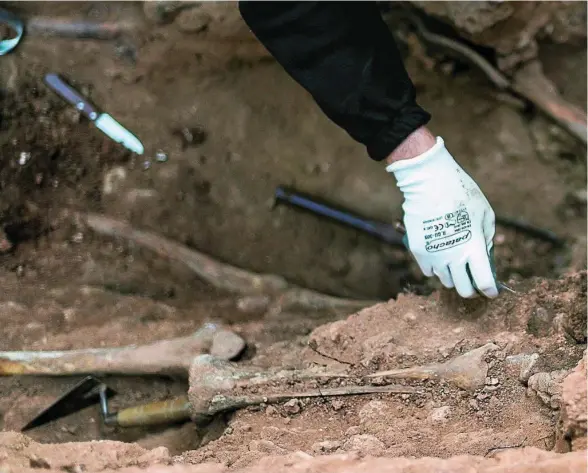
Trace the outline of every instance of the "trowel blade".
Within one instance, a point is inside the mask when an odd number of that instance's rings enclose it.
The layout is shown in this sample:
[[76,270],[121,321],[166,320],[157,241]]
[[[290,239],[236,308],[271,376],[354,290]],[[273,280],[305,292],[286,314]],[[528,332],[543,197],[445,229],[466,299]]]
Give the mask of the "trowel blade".
[[[92,405],[99,403],[99,395],[100,387],[105,384],[98,379],[92,376],[87,376],[60,397],[49,406],[43,410],[33,419],[20,430],[23,432],[72,414]],[[106,386],[106,394],[107,398],[114,396],[117,392]]]

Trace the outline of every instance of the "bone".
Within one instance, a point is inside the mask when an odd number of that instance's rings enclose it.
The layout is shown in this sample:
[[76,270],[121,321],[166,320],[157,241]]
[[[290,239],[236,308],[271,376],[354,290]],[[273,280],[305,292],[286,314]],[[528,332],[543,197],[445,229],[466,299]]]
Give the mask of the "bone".
[[488,365],[484,360],[485,356],[489,353],[498,349],[497,345],[489,343],[480,347],[465,353],[444,363],[439,363],[393,370],[378,372],[368,375],[368,378],[385,377],[399,379],[411,379],[426,380],[431,379],[447,381],[465,390],[473,391],[484,386],[486,377],[488,372]]
[[319,384],[330,378],[350,378],[345,374],[323,372],[311,369],[305,370],[283,370],[263,371],[242,368],[230,363],[215,358],[209,355],[201,355],[196,357],[190,369],[188,398],[194,420],[215,415],[224,412],[262,403],[271,404],[295,398],[304,398],[371,394],[375,393],[418,394],[419,390],[406,386],[362,386],[326,387],[296,390],[290,387],[298,382],[315,382]]
[[147,248],[168,259],[183,264],[204,281],[219,289],[246,296],[269,296],[266,301],[267,312],[277,313],[291,309],[308,310],[337,310],[352,312],[382,302],[371,300],[358,300],[334,297],[290,284],[279,275],[255,273],[222,263],[209,256],[151,232],[136,229],[127,223],[98,214],[79,214],[77,218],[94,231],[101,235],[125,239],[145,248]]
[[147,345],[112,348],[97,348],[61,351],[24,351],[0,352],[0,375],[45,375],[60,376],[90,374],[153,375],[170,375],[187,377],[188,371],[193,358],[203,353],[210,353],[219,359],[230,360],[238,356],[245,348],[245,341],[238,335],[215,324],[207,324],[190,336],[158,341]]

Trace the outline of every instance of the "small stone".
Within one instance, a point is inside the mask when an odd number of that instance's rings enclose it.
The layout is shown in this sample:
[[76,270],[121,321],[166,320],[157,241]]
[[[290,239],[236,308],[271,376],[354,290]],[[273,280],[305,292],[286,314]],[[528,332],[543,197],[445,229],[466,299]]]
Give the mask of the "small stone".
[[469,402],[470,407],[475,410],[479,410],[479,406],[477,401],[475,399],[471,399]]
[[212,345],[210,349],[210,354],[215,357],[222,360],[231,360],[239,356],[246,348],[246,343],[244,339],[235,333],[229,330],[220,330],[213,336]]
[[410,395],[408,394],[401,394],[401,398],[404,400],[408,400],[410,397]]
[[323,441],[315,443],[311,446],[311,450],[316,453],[331,453],[335,451],[341,447],[341,442],[335,441]]
[[451,410],[450,406],[442,406],[440,407],[432,410],[431,415],[431,420],[435,422],[442,422],[446,420],[449,416],[451,412]]
[[527,382],[533,373],[533,371],[539,360],[539,353],[533,353],[526,358],[521,364],[519,378],[519,380],[523,382]]
[[287,451],[268,440],[252,440],[249,445],[249,451],[256,451],[267,454],[285,454]]
[[105,195],[109,195],[114,193],[121,189],[122,186],[127,177],[127,173],[126,169],[120,166],[115,166],[106,172],[103,179],[102,192]]
[[292,415],[298,414],[301,410],[301,404],[299,400],[295,398],[288,401],[284,404],[284,410],[287,414]]
[[331,403],[333,410],[337,411],[341,410],[344,406],[344,405],[343,401],[339,400],[333,400]]
[[266,415],[271,416],[279,415],[277,410],[273,405],[272,407],[271,405],[267,407],[265,411]]
[[350,426],[345,433],[346,436],[351,436],[358,435],[360,432],[360,427],[358,426]]
[[160,150],[158,150],[155,155],[155,159],[156,161],[161,163],[169,161],[168,160],[168,155],[164,152]]
[[412,322],[417,320],[417,316],[414,312],[410,311],[403,315],[403,319],[409,322]]
[[29,457],[29,463],[31,468],[33,468],[50,469],[51,467],[47,460],[38,456],[34,454]]
[[20,153],[18,162],[19,164],[19,165],[23,166],[30,160],[31,154],[28,152],[24,152],[24,151]]
[[142,165],[143,169],[146,170],[150,169],[152,164],[151,163],[149,160],[145,160]]
[[493,379],[492,377],[489,384],[492,386],[495,386],[499,384],[499,382],[498,378],[493,377]]
[[385,446],[379,439],[372,435],[360,434],[361,435],[356,435],[347,440],[343,446],[344,449],[350,451],[356,451],[363,454],[368,455],[377,455],[381,454],[385,450]]
[[70,473],[83,473],[86,469],[84,465],[75,463],[74,464],[66,465],[60,468],[64,471]]
[[78,232],[73,235],[72,240],[75,243],[80,243],[83,241],[84,237],[83,233],[82,232]]

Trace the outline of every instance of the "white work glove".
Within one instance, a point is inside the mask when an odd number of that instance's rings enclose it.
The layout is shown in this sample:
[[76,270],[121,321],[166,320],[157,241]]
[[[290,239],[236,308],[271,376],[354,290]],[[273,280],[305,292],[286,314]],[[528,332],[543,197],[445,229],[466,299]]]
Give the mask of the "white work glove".
[[498,293],[493,266],[493,240],[495,232],[495,215],[489,203],[475,182],[457,163],[445,147],[443,139],[438,136],[435,146],[418,157],[397,161],[386,167],[387,172],[394,173],[399,188],[404,196],[404,223],[407,233],[408,246],[425,276],[430,277],[436,275],[445,287],[456,289],[460,296],[467,298],[474,297],[477,290],[488,297],[496,297]]

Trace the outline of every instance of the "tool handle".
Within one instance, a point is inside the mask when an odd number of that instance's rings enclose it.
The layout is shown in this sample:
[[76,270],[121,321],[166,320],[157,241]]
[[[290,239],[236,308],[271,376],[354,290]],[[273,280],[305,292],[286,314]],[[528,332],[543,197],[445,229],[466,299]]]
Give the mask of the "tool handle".
[[331,219],[362,231],[378,238],[392,245],[402,246],[402,236],[392,225],[367,219],[353,214],[346,210],[336,208],[313,197],[282,187],[278,187],[275,192],[275,197],[276,201],[286,203],[290,205],[302,208],[311,212]]
[[98,112],[85,98],[69,85],[60,77],[57,74],[51,73],[45,76],[45,81],[49,87],[69,103],[73,105],[86,117],[93,121],[98,117]]
[[163,401],[127,408],[119,411],[111,417],[110,423],[115,424],[121,427],[146,426],[159,425],[169,423],[178,422],[190,419],[191,409],[191,405],[186,395],[169,400]]

